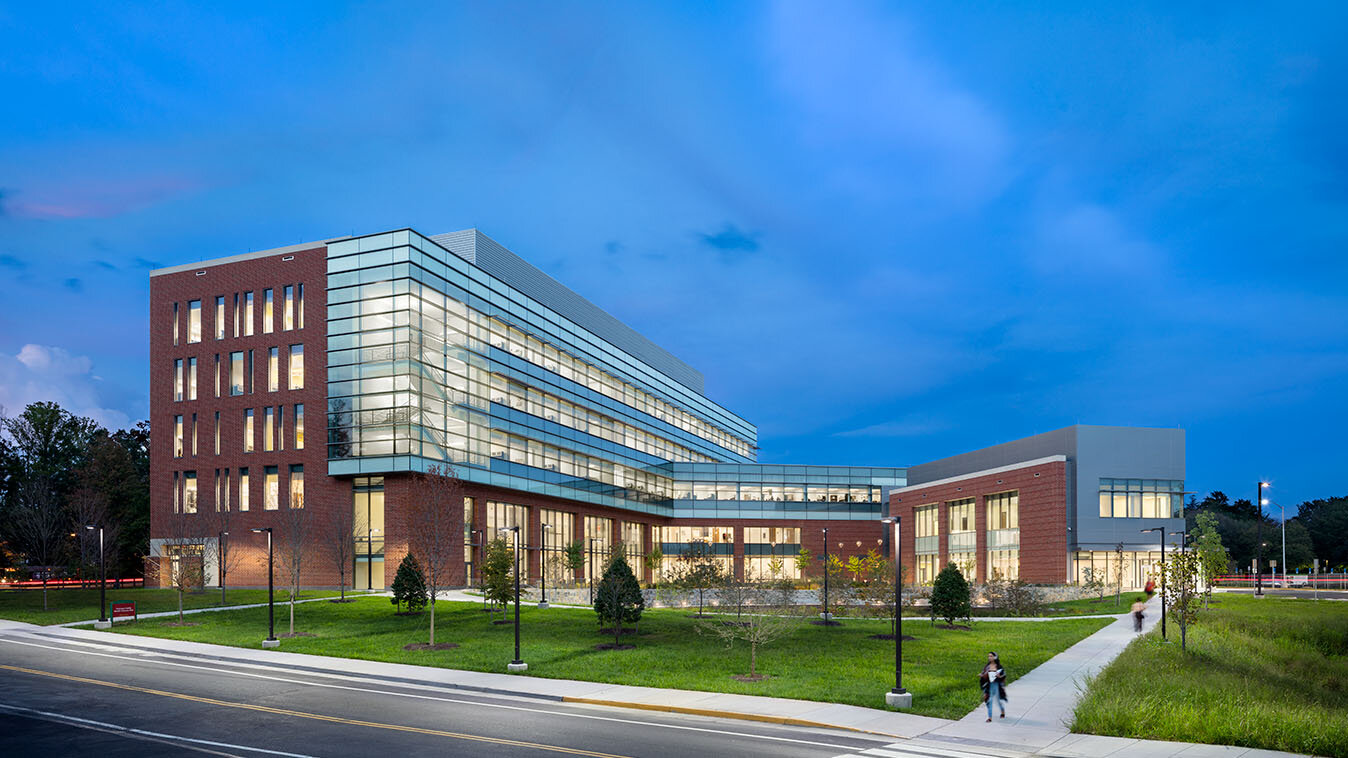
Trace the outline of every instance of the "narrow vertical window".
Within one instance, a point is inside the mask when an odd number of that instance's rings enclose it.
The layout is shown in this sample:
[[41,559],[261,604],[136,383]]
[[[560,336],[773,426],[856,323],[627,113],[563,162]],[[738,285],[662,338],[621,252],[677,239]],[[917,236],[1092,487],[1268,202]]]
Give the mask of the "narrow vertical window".
[[188,305],[188,328],[187,343],[199,343],[201,340],[201,300],[191,300]]
[[297,329],[304,329],[304,285],[301,283],[297,285],[296,322]]
[[244,394],[244,355],[243,351],[235,351],[230,353],[230,396],[238,396]]
[[264,469],[264,510],[277,510],[279,507],[279,475],[277,466],[266,466]]
[[276,406],[277,432],[276,430],[277,450],[285,451],[284,416],[284,406]]
[[265,288],[263,292],[262,317],[263,321],[263,333],[266,334],[272,333],[274,329],[274,317],[273,288]]
[[283,330],[289,331],[294,329],[294,287],[286,284],[283,288]]
[[184,449],[184,440],[183,415],[174,415],[174,458],[182,458]]
[[173,395],[174,401],[182,401],[184,392],[184,384],[183,363],[182,359],[174,359],[174,386]]
[[244,311],[243,322],[244,336],[251,336],[254,332],[254,294],[251,290],[244,293]]
[[264,407],[263,424],[263,451],[273,451],[274,447],[274,422],[273,418],[274,412],[271,406]]
[[180,338],[179,335],[179,304],[175,301],[172,305],[172,323],[173,345],[178,347]]
[[214,397],[218,399],[221,395],[221,377],[220,354],[214,354],[214,368],[213,372],[214,388]]
[[173,505],[173,512],[178,514],[181,510],[181,487],[179,473],[175,471],[173,474],[173,491],[172,495]]
[[188,359],[187,382],[187,400],[197,400],[197,360],[194,356]]
[[250,507],[250,485],[249,470],[246,466],[239,469],[240,473],[239,478],[239,511],[248,511]]
[[290,350],[288,366],[289,376],[289,389],[294,390],[303,389],[304,383],[304,365],[303,344],[290,345]]
[[247,390],[248,394],[253,394],[255,381],[254,360],[254,349],[249,349],[247,353],[247,366],[246,370]]
[[197,476],[195,471],[189,471],[184,473],[184,490],[183,513],[192,514],[197,513]]
[[244,410],[243,452],[248,453],[253,452],[255,443],[254,416],[254,410],[250,408]]
[[215,340],[223,340],[225,337],[225,300],[224,296],[217,296],[215,299]]
[[231,488],[232,485],[230,469],[226,468],[223,471],[223,501],[222,506],[224,511],[228,512],[230,510]]
[[197,433],[198,429],[198,423],[197,414],[193,413],[191,416],[191,440],[190,438],[191,455],[195,457],[198,453],[197,441],[198,437]]
[[302,464],[294,464],[289,467],[290,477],[290,508],[295,509],[302,509],[304,506],[304,477]]
[[240,308],[240,300],[238,292],[233,294],[233,337],[238,338],[240,335],[240,323],[241,319]]
[[279,347],[271,347],[268,353],[268,392],[276,392],[279,388]]
[[214,469],[213,484],[213,507],[216,512],[221,511],[221,484],[220,469]]
[[301,450],[304,448],[304,404],[296,404],[294,408],[293,430],[294,438],[294,449]]
[[214,414],[214,442],[213,451],[215,455],[220,455],[220,412],[216,411]]

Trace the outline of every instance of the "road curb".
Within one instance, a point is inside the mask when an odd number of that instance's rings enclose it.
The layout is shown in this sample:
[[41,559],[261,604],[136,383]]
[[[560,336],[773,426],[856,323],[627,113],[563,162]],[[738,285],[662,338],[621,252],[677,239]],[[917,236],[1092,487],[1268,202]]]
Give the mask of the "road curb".
[[663,712],[751,721],[784,725],[837,730],[904,739],[909,738],[893,733],[859,729],[852,727],[787,717],[699,708],[652,703],[644,703],[569,696],[562,696],[562,702]]

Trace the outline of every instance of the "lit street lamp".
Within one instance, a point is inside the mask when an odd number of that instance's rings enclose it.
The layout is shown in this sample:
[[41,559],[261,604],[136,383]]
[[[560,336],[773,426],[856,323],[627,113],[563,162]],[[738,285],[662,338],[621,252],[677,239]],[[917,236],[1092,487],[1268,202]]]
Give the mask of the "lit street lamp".
[[100,589],[100,616],[95,625],[96,630],[109,628],[111,624],[107,617],[106,590],[106,570],[104,556],[104,530],[102,526],[86,525],[87,530],[97,529],[99,536]]
[[1141,533],[1155,532],[1159,533],[1161,548],[1161,585],[1162,605],[1161,624],[1163,641],[1168,641],[1166,637],[1166,626],[1165,563],[1165,537],[1166,535],[1164,527],[1154,527],[1140,530]]
[[822,532],[824,540],[824,555],[823,559],[824,577],[824,586],[823,605],[821,617],[826,626],[832,619],[828,610],[829,590],[829,561],[828,538],[828,529],[823,527]]
[[515,586],[515,596],[514,631],[515,638],[514,659],[507,667],[509,672],[522,672],[527,670],[527,664],[522,661],[520,651],[520,577],[519,558],[520,526],[498,528],[498,532],[502,533],[513,532],[514,536],[515,569],[514,573]]
[[1263,541],[1262,537],[1263,509],[1264,499],[1262,493],[1263,489],[1272,485],[1262,480],[1258,482],[1256,504],[1258,517],[1257,522],[1257,536],[1258,552],[1256,560],[1256,596],[1262,596]]
[[263,527],[250,529],[254,533],[266,533],[267,537],[268,557],[268,584],[269,632],[268,636],[262,643],[263,648],[274,648],[279,647],[279,642],[274,635],[274,576],[273,527]]
[[910,708],[912,703],[912,694],[906,691],[902,685],[902,617],[901,613],[902,581],[900,562],[901,519],[898,515],[882,519],[882,523],[892,523],[894,527],[895,602],[895,686],[885,695],[886,705],[896,708]]
[[551,523],[544,523],[540,526],[543,532],[539,550],[540,554],[540,569],[541,597],[540,601],[537,605],[538,608],[546,609],[550,607],[546,597],[546,561],[547,531],[552,529]]

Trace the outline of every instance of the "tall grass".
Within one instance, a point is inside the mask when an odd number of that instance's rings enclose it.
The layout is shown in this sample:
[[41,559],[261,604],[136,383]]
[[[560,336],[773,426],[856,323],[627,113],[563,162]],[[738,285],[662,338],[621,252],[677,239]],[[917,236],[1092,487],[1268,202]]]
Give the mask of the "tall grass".
[[1105,735],[1242,746],[1332,756],[1348,756],[1348,605],[1342,602],[1263,598],[1223,594],[1188,632],[1187,654],[1181,651],[1177,626],[1170,625],[1172,643],[1162,643],[1158,630],[1135,641],[1090,684],[1075,713],[1071,731]]

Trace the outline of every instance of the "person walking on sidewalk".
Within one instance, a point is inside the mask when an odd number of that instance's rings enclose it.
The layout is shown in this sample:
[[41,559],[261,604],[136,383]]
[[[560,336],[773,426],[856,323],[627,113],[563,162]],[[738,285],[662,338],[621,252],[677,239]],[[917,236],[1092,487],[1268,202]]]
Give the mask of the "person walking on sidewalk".
[[1154,579],[1149,578],[1145,585],[1144,591],[1149,600],[1154,594],[1156,585]]
[[988,715],[986,722],[992,722],[993,703],[996,702],[1000,714],[999,718],[1005,718],[1005,706],[1002,701],[1007,700],[1005,679],[1006,675],[998,656],[995,652],[989,652],[987,662],[980,675],[980,682],[983,693],[983,699],[987,706]]
[[1138,600],[1131,607],[1134,620],[1135,632],[1142,633],[1145,607],[1145,602]]

